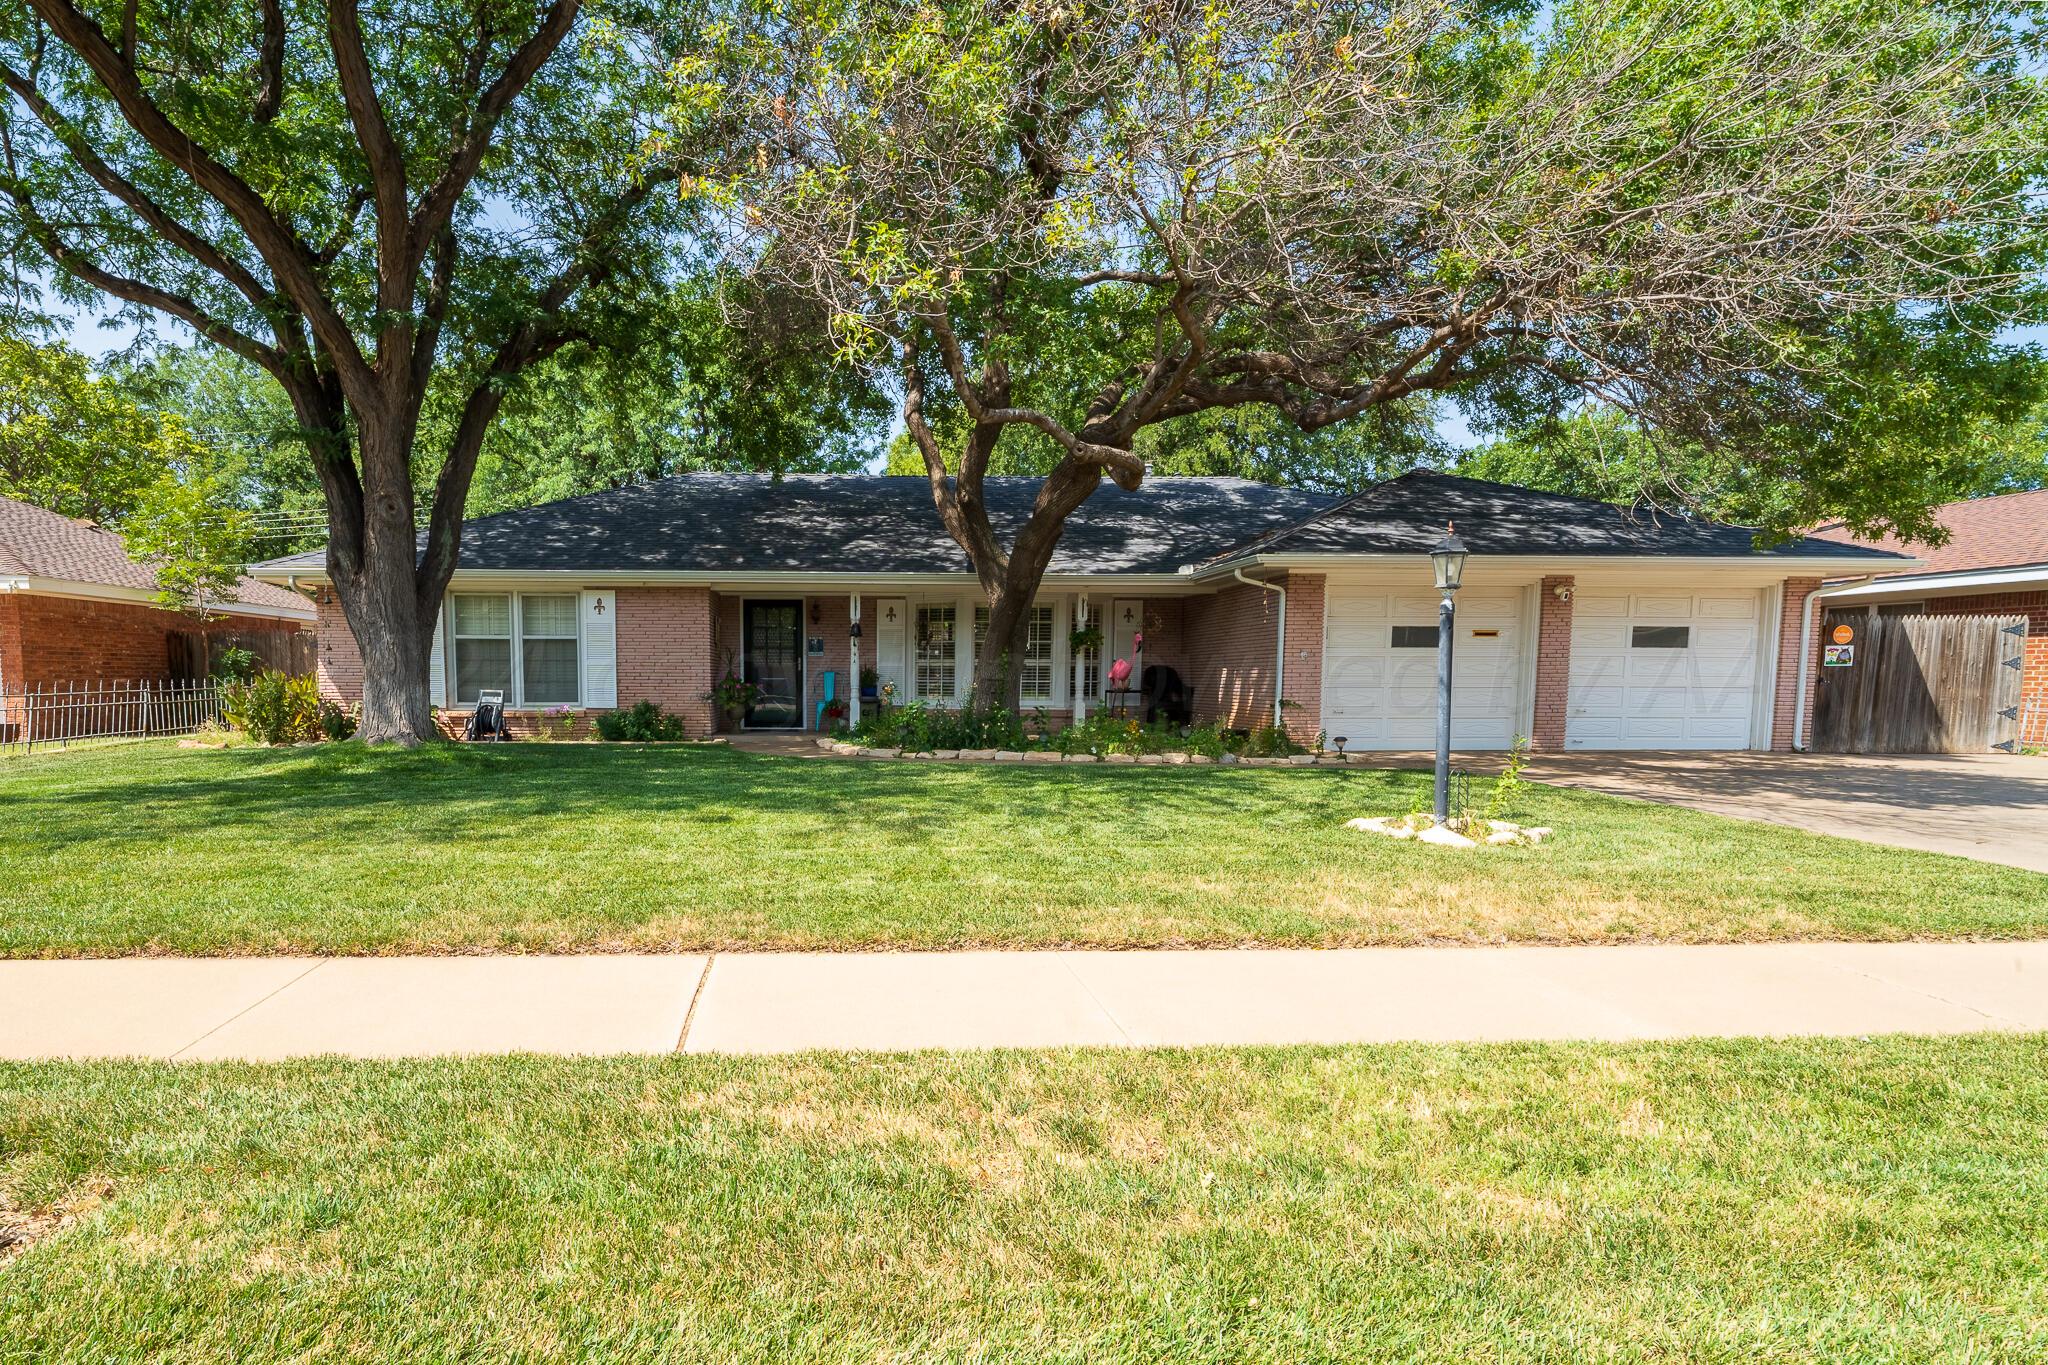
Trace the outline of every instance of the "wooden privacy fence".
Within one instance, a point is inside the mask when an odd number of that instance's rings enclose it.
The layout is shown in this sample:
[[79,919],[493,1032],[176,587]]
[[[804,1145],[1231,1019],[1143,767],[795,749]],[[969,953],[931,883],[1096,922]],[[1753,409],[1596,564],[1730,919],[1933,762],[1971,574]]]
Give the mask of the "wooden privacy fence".
[[0,756],[12,756],[92,742],[188,734],[220,717],[220,688],[211,681],[144,680],[61,684],[0,696]]
[[172,678],[195,681],[211,677],[224,652],[231,648],[245,649],[255,655],[262,671],[282,672],[294,677],[312,675],[317,661],[317,641],[311,630],[173,632],[167,640]]
[[1824,618],[1814,720],[1814,749],[1842,753],[1974,753],[2017,750],[2020,731],[2021,684],[2027,625],[2026,616],[1887,616],[1831,610]]

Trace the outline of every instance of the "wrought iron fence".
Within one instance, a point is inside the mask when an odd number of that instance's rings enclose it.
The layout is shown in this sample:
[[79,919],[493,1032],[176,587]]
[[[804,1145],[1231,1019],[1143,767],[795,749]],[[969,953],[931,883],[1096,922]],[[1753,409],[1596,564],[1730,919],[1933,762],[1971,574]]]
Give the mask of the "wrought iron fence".
[[219,686],[213,681],[122,681],[53,684],[18,693],[0,693],[0,756],[13,756],[89,743],[189,734],[220,718]]

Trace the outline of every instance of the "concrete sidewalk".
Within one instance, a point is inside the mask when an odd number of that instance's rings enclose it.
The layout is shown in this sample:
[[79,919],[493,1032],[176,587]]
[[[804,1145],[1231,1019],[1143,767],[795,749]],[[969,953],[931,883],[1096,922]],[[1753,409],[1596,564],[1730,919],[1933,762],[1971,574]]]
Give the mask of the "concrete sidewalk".
[[1707,1035],[1827,1035],[2048,1029],[2048,942],[2000,944],[1824,944],[1146,952],[1040,952],[310,959],[150,959],[0,962],[0,1059],[131,1056],[178,1059],[273,1059],[330,1053],[362,1057],[497,1053],[768,1053],[800,1050],[1546,1039],[1649,1039]]

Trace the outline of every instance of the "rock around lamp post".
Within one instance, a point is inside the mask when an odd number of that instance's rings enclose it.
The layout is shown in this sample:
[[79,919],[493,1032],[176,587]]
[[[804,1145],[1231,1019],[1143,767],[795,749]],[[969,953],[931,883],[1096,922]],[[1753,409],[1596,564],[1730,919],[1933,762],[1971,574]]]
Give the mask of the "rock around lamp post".
[[1454,595],[1460,586],[1468,550],[1454,534],[1454,527],[1447,525],[1445,535],[1430,551],[1435,587],[1440,591],[1437,692],[1437,737],[1434,782],[1434,815],[1440,825],[1448,820],[1453,654],[1455,617]]

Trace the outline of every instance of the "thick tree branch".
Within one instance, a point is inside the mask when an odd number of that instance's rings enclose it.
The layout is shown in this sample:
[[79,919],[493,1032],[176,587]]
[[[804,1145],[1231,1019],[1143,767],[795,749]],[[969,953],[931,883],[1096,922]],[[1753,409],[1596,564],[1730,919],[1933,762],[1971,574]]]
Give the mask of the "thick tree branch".
[[171,120],[143,88],[131,62],[123,58],[96,25],[69,0],[27,0],[49,29],[85,62],[138,134],[232,215],[264,260],[281,288],[306,317],[316,337],[332,353],[345,378],[367,372],[350,329],[328,301],[318,279],[313,253],[284,220],[274,214],[262,196]]
[[286,28],[281,0],[261,0],[262,33],[257,63],[257,88],[253,104],[253,116],[260,123],[268,123],[274,120],[281,107],[284,82],[283,64],[285,52]]
[[238,290],[253,306],[268,310],[276,302],[274,293],[245,266],[220,247],[177,220],[131,182],[110,167],[70,121],[57,110],[25,76],[10,67],[0,63],[0,79],[62,143],[70,156],[94,181],[170,242]]
[[533,33],[516,49],[499,76],[482,95],[464,133],[441,176],[424,194],[408,225],[409,257],[415,268],[480,167],[500,119],[553,54],[570,31],[580,11],[580,0],[554,0]]
[[413,302],[415,260],[409,244],[409,194],[403,157],[385,117],[363,40],[356,0],[327,0],[329,42],[344,103],[367,163],[376,218],[378,250],[377,308],[388,317],[380,344],[380,362],[383,343],[407,331],[407,323],[399,315],[409,311]]

